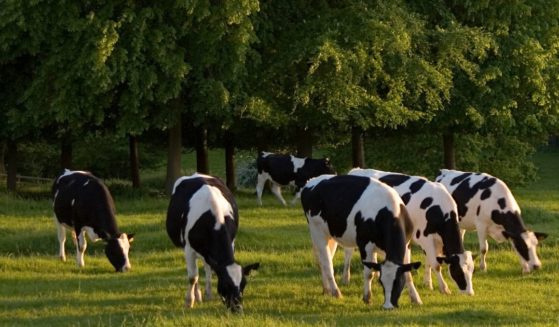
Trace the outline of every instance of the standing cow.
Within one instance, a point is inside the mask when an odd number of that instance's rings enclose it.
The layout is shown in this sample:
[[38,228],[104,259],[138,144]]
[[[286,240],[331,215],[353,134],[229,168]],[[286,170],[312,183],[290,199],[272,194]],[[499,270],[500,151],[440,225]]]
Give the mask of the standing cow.
[[504,182],[493,176],[483,173],[464,172],[453,170],[442,169],[435,180],[445,185],[457,204],[460,223],[460,227],[464,230],[477,230],[480,247],[480,267],[484,272],[487,268],[485,259],[488,249],[487,234],[498,242],[502,242],[508,239],[518,254],[523,272],[527,273],[539,268],[541,264],[536,252],[538,240],[543,240],[548,234],[528,231],[522,219],[520,209],[510,190]]
[[188,278],[190,285],[186,293],[186,307],[193,307],[195,299],[200,303],[202,299],[198,284],[198,271],[196,260],[198,256],[204,260],[206,282],[205,287],[206,297],[211,299],[211,270],[215,271],[218,278],[218,292],[227,308],[234,312],[242,312],[242,296],[246,283],[246,277],[252,269],[258,269],[259,263],[243,267],[236,263],[234,257],[234,242],[238,226],[238,208],[233,195],[220,179],[197,173],[191,176],[181,177],[175,182],[167,213],[166,227],[168,235],[174,244],[178,247],[184,248]]
[[285,207],[286,202],[282,196],[281,191],[281,186],[285,186],[293,183],[296,187],[296,195],[293,199],[292,204],[297,200],[300,190],[309,179],[324,174],[333,174],[334,172],[328,158],[322,159],[298,158],[291,155],[284,155],[265,152],[261,152],[257,159],[258,178],[256,188],[258,203],[262,206],[262,194],[266,181],[270,180],[272,192]]
[[128,256],[130,244],[133,240],[133,234],[120,233],[116,223],[114,201],[109,191],[102,181],[88,172],[66,170],[55,181],[52,187],[52,192],[54,200],[53,205],[58,233],[59,247],[59,255],[62,260],[66,260],[65,251],[66,229],[70,229],[77,249],[77,263],[79,267],[84,267],[84,253],[87,246],[86,233],[92,241],[102,240],[106,242],[105,253],[116,271],[123,272],[132,269]]
[[[405,284],[407,284],[412,302],[422,304],[421,300],[414,285],[410,270],[419,268],[420,262],[410,263],[410,251],[408,244],[411,237],[411,224],[404,205],[394,190],[372,178],[357,176],[345,176],[323,175],[309,181],[303,189],[301,195],[301,201],[307,219],[315,253],[320,264],[324,293],[337,297],[342,297],[334,277],[332,261],[338,242],[345,247],[358,247],[364,266],[364,287],[363,300],[366,304],[370,301],[371,291],[372,269],[380,272],[380,279],[384,292],[384,308],[391,309],[398,306],[398,300]],[[383,263],[372,262],[373,252],[378,250],[384,251],[386,255]]]
[[[459,225],[456,205],[452,197],[442,184],[429,181],[422,177],[386,172],[380,170],[355,168],[349,172],[350,175],[367,176],[378,180],[394,188],[402,199],[414,226],[413,241],[420,246],[426,254],[426,263],[424,281],[429,288],[433,289],[431,278],[431,269],[435,270],[437,276],[440,293],[450,294],[450,290],[443,278],[440,264],[444,262],[448,263],[450,275],[456,283],[461,292],[470,295],[474,294],[472,282],[472,277],[474,266],[472,255],[470,251],[465,251]],[[349,261],[351,257],[351,251],[346,251],[346,263],[343,268],[349,270]],[[344,270],[344,276],[350,276]]]

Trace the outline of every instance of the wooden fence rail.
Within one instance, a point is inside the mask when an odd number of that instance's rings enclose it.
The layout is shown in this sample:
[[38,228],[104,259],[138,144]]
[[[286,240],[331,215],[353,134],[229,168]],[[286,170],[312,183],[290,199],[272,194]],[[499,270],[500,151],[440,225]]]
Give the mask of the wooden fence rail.
[[[30,176],[16,175],[16,179],[18,182],[25,181],[31,181],[39,183],[43,183],[52,182],[53,180],[52,178],[36,177]],[[0,173],[0,178],[4,179],[7,178],[7,175],[2,173]]]

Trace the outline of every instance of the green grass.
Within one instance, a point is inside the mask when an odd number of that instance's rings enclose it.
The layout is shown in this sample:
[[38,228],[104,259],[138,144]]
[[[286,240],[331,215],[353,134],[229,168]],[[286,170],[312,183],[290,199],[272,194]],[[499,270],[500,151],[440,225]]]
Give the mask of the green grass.
[[[487,273],[476,272],[473,280],[476,296],[470,297],[458,294],[456,286],[445,271],[445,277],[453,293],[447,296],[425,288],[422,283],[422,267],[415,276],[415,283],[425,305],[412,305],[405,290],[400,300],[400,308],[392,311],[382,310],[381,286],[373,282],[373,296],[370,306],[361,302],[362,283],[361,268],[356,254],[353,261],[353,276],[349,286],[339,285],[345,298],[337,299],[323,296],[318,268],[312,256],[311,243],[301,206],[283,209],[271,195],[265,195],[263,207],[257,207],[253,192],[241,192],[238,196],[241,219],[236,245],[236,258],[242,263],[262,262],[261,269],[249,279],[244,298],[245,314],[235,316],[227,312],[223,304],[216,300],[196,304],[193,309],[184,309],[186,282],[185,264],[182,251],[173,247],[165,232],[164,221],[168,201],[165,197],[131,193],[116,198],[119,225],[123,231],[137,233],[130,256],[134,271],[122,274],[115,273],[104,255],[102,243],[89,243],[85,259],[87,265],[81,269],[76,268],[73,243],[66,242],[68,262],[58,261],[56,234],[51,211],[52,204],[43,191],[33,198],[0,193],[0,326],[22,325],[39,326],[110,326],[133,325],[164,326],[333,326],[372,325],[559,325],[559,175],[555,172],[559,164],[559,152],[538,154],[537,162],[541,169],[541,179],[532,185],[514,190],[528,225],[533,228],[550,234],[538,251],[544,268],[532,274],[522,276],[517,257],[508,244],[500,244],[490,241]],[[466,248],[478,252],[474,233],[467,233]],[[341,276],[342,255],[337,253],[335,264],[337,278]],[[414,247],[414,259],[423,260],[422,252]]]

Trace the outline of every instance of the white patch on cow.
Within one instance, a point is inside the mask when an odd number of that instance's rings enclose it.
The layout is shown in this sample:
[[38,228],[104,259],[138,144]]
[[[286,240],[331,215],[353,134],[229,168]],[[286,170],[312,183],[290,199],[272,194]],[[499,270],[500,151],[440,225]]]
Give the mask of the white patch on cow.
[[541,262],[537,255],[536,249],[539,242],[537,238],[534,233],[530,231],[525,232],[521,233],[521,237],[525,242],[528,248],[529,261],[527,263],[520,255],[521,261],[522,266],[523,264],[523,272],[530,272],[535,266],[539,268],[541,266]]
[[125,263],[123,267],[124,268],[123,271],[130,270],[131,266],[129,259],[130,242],[129,241],[127,235],[123,233],[118,239],[119,246],[120,246],[123,252],[125,259]]
[[66,169],[65,169],[64,173],[60,176],[57,179],[56,183],[58,183],[61,178],[74,174],[83,174],[90,175],[90,173],[85,171],[73,171]]
[[217,230],[221,228],[225,222],[225,216],[233,217],[233,209],[228,201],[227,201],[218,188],[208,185],[204,185],[196,192],[192,196],[189,201],[190,210],[187,216],[187,224],[185,230],[185,235],[187,235],[193,226],[204,213],[210,210],[215,218],[216,219],[214,229]]
[[235,263],[232,264],[227,266],[226,265],[226,269],[228,274],[236,287],[240,287],[240,286],[242,279],[242,267],[239,265]]
[[261,156],[265,158],[266,157],[274,153],[268,152],[261,152],[262,155]]
[[466,281],[466,289],[460,292],[469,295],[474,295],[474,291],[472,282],[472,278],[474,270],[474,263],[472,253],[471,251],[466,251],[462,254],[458,254],[460,262],[460,266],[464,273]]
[[99,235],[95,233],[93,228],[88,226],[86,226],[82,228],[82,231],[85,231],[87,234],[90,240],[94,242],[98,241],[100,238],[100,236]]
[[84,186],[88,185],[90,181],[91,180],[87,180],[83,185]]
[[53,208],[54,208],[58,194],[59,194],[59,189],[57,189],[54,195],[53,204]]
[[381,282],[384,287],[385,297],[385,302],[383,306],[386,309],[390,309],[395,308],[391,302],[391,298],[392,290],[396,277],[397,271],[399,267],[398,265],[390,261],[386,261],[381,267],[381,271],[380,278]]
[[322,181],[327,180],[331,178],[337,176],[333,174],[324,174],[310,179],[305,185],[304,188],[311,189],[311,190]]
[[298,158],[291,155],[291,160],[294,167],[294,168],[293,172],[295,173],[301,168],[304,166],[306,158]]
[[194,175],[187,176],[183,176],[177,179],[173,186],[172,193],[173,195],[177,187],[182,183],[182,181],[195,178],[204,178],[208,179],[209,178],[214,178],[208,175],[197,173],[192,174]]
[[72,198],[71,205],[72,206],[74,206],[75,201],[75,197],[73,200]]

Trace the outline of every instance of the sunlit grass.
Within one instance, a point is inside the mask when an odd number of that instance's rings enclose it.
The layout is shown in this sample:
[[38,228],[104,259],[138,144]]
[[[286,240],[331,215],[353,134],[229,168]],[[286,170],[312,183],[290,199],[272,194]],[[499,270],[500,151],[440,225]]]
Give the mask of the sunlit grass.
[[[243,264],[261,261],[261,269],[251,277],[245,292],[244,315],[231,315],[217,299],[198,304],[192,309],[185,309],[186,270],[182,250],[173,247],[165,232],[165,216],[168,200],[163,196],[116,197],[119,227],[124,231],[137,233],[131,253],[132,271],[124,274],[115,273],[104,255],[102,243],[89,243],[85,258],[86,266],[81,269],[76,268],[73,242],[67,241],[67,262],[61,262],[57,257],[56,231],[52,219],[52,203],[46,198],[31,199],[0,193],[0,326],[22,325],[35,326],[119,326],[124,325],[175,326],[299,326],[422,325],[559,325],[559,226],[558,193],[559,177],[554,173],[559,161],[558,154],[539,158],[545,168],[546,179],[514,191],[522,208],[528,226],[551,234],[538,251],[544,267],[530,275],[521,274],[518,259],[508,244],[500,244],[490,241],[487,273],[476,272],[474,276],[475,296],[470,297],[458,294],[457,288],[445,271],[445,276],[453,295],[441,295],[435,290],[428,290],[422,283],[422,268],[413,276],[424,305],[412,305],[405,290],[400,300],[400,308],[390,311],[381,310],[382,298],[380,285],[374,281],[371,305],[362,304],[362,269],[356,254],[352,264],[352,280],[349,286],[340,285],[344,298],[334,299],[323,295],[318,268],[312,254],[310,238],[300,205],[283,209],[271,195],[265,195],[263,207],[258,207],[251,191],[238,194],[240,210],[240,229],[236,243],[236,259]],[[478,253],[475,233],[467,233],[465,246]],[[337,278],[341,277],[342,255],[338,253],[334,259]],[[423,253],[414,246],[414,259],[423,261]],[[216,294],[216,280],[214,276],[213,289]],[[292,197],[286,193],[286,201]]]

